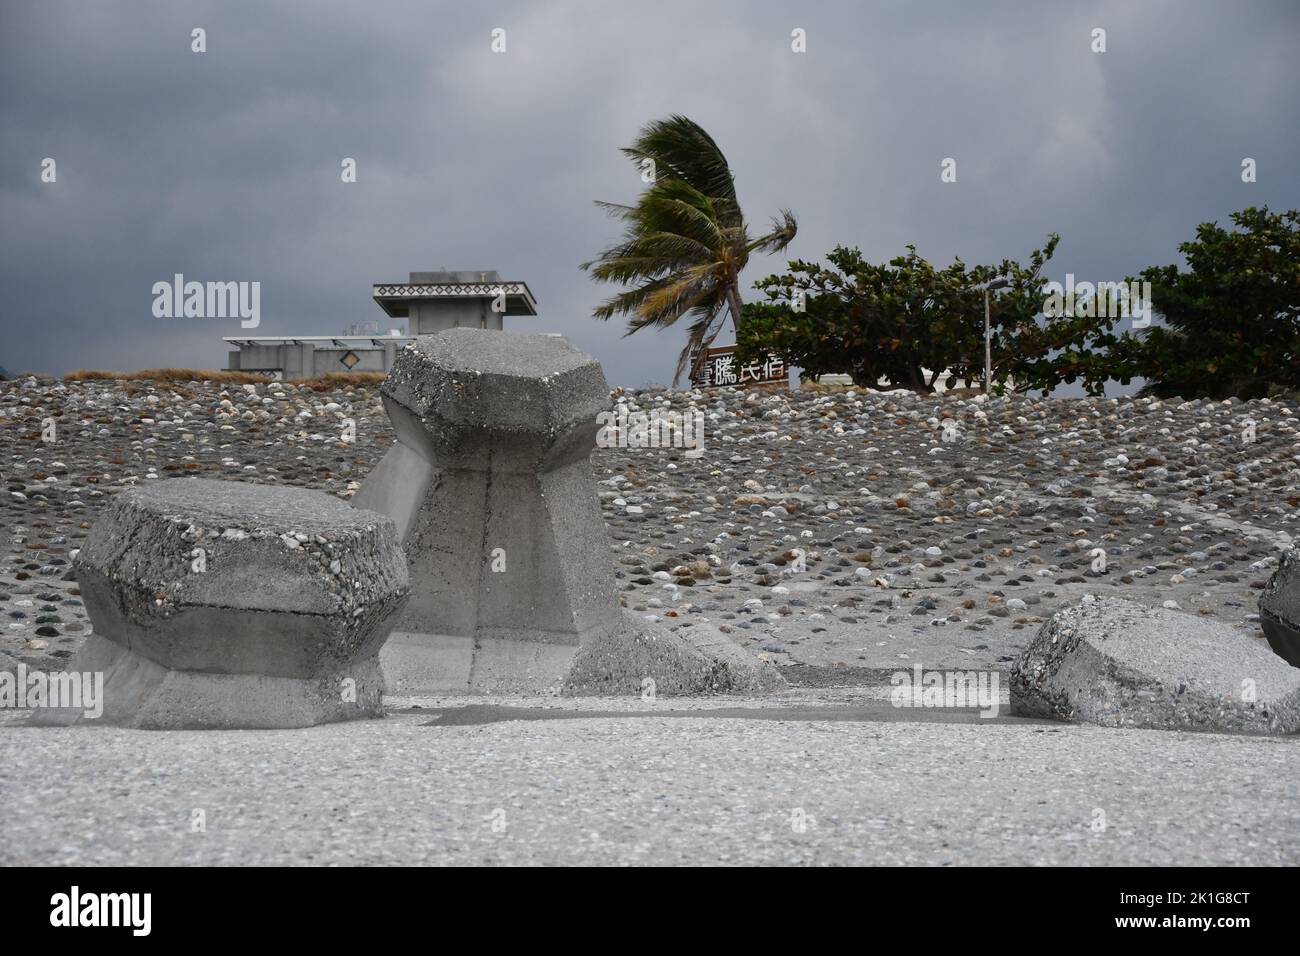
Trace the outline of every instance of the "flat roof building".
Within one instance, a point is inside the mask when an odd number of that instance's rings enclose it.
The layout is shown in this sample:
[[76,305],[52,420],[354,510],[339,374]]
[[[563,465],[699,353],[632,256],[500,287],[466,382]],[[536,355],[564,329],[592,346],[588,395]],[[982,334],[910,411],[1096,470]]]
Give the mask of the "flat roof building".
[[228,353],[228,369],[262,373],[285,379],[307,378],[329,372],[367,371],[388,372],[398,350],[420,335],[457,327],[503,330],[504,316],[536,316],[537,302],[525,282],[503,280],[497,271],[464,271],[410,272],[408,282],[373,285],[373,297],[389,318],[406,319],[407,329],[391,329],[387,333],[295,336],[227,336],[223,340],[235,348]]
[[408,319],[408,329],[412,335],[428,334],[450,328],[463,327],[502,330],[504,316],[533,316],[537,314],[536,302],[525,282],[503,281],[496,271],[410,272],[408,283],[374,285],[373,297],[389,317]]

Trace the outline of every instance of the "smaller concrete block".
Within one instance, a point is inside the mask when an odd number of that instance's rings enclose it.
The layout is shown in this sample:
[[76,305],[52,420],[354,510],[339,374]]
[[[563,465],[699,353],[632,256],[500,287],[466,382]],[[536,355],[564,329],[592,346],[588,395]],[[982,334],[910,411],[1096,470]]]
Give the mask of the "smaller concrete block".
[[625,611],[621,628],[593,640],[579,651],[561,690],[567,696],[587,696],[643,694],[650,678],[656,696],[715,694],[763,694],[786,685],[774,665],[763,662],[716,631],[703,626],[685,627],[674,631]]
[[1285,553],[1282,557],[1278,569],[1271,578],[1261,596],[1259,604],[1261,626],[1270,645],[1275,653],[1294,667],[1300,668],[1300,548]]
[[1121,599],[1088,597],[1080,604],[1058,612],[1044,624],[1013,667],[1010,685],[1011,712],[1020,716],[1083,721],[1113,727],[1196,730],[1261,734],[1286,734],[1300,730],[1300,672],[1270,652],[1263,643],[1223,623],[1161,608],[1151,608]]
[[[104,674],[105,711],[96,722],[151,729],[225,727],[301,727],[332,720],[380,715],[383,689],[377,654],[409,592],[406,562],[392,520],[319,492],[212,480],[174,479],[120,492],[96,522],[73,566],[95,630],[67,670]],[[35,714],[34,723],[73,723],[84,715],[51,710]]]

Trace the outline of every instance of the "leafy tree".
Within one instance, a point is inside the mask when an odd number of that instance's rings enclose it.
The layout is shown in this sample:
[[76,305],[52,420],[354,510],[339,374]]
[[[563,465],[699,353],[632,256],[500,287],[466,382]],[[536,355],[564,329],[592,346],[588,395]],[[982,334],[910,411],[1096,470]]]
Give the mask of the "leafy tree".
[[1145,269],[1140,278],[1151,283],[1153,309],[1166,323],[1119,342],[1112,356],[1116,368],[1122,365],[1127,374],[1148,379],[1143,391],[1163,397],[1253,398],[1276,392],[1300,392],[1300,212],[1270,213],[1267,207],[1252,207],[1230,215],[1236,230],[1223,229],[1214,221],[1199,225],[1196,239],[1178,246],[1187,263],[1186,272],[1173,265]]
[[1034,249],[1026,266],[1008,259],[996,265],[968,267],[959,259],[939,270],[908,246],[906,254],[879,265],[867,262],[857,248],[836,247],[827,257],[829,264],[790,261],[787,274],[770,276],[756,284],[769,301],[748,306],[737,336],[742,361],[753,361],[770,352],[814,376],[842,372],[860,386],[904,387],[923,393],[933,392],[941,374],[950,388],[955,380],[982,381],[984,361],[984,284],[998,276],[1007,280],[1007,287],[990,293],[991,375],[995,390],[1049,389],[1063,381],[1081,380],[1090,392],[1100,392],[1108,375],[1095,349],[1112,341],[1109,319],[1072,314],[1038,322],[1044,301],[1042,269],[1053,254],[1060,237],[1052,234],[1042,249]]
[[642,170],[654,170],[655,180],[634,205],[597,202],[625,225],[621,240],[581,267],[597,280],[636,286],[615,296],[594,310],[594,317],[605,320],[617,315],[630,316],[627,335],[648,327],[670,327],[686,314],[692,318],[688,341],[679,357],[675,380],[681,376],[693,351],[713,341],[729,314],[739,328],[742,312],[739,277],[752,252],[778,252],[794,239],[798,224],[789,210],[782,210],[766,234],[751,238],[735,193],[734,177],[720,148],[704,129],[684,116],[676,115],[646,125],[632,146],[622,150]]

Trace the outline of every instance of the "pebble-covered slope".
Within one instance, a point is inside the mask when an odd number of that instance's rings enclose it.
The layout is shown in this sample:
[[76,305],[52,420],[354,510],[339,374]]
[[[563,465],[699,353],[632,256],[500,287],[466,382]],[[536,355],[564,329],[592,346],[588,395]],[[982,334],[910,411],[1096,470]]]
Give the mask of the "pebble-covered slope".
[[[1161,402],[1139,399],[922,398],[906,393],[649,390],[618,393],[635,410],[702,411],[706,449],[698,458],[678,449],[598,449],[593,458],[617,573],[628,607],[671,624],[709,620],[746,646],[784,665],[795,679],[854,680],[861,668],[1006,667],[1045,615],[1089,591],[1217,617],[1257,635],[1256,599],[1284,547],[1300,534],[1300,420],[1295,402]],[[348,497],[393,441],[374,385],[320,391],[290,383],[250,386],[105,381],[65,382],[30,379],[0,382],[0,468],[5,546],[0,563],[0,650],[35,666],[58,667],[89,629],[68,564],[107,497],[127,485],[190,475],[310,487]],[[56,442],[42,441],[42,422],[55,418]],[[355,442],[344,442],[345,418],[355,421]],[[1096,548],[1105,549],[1106,571],[1095,571]]]

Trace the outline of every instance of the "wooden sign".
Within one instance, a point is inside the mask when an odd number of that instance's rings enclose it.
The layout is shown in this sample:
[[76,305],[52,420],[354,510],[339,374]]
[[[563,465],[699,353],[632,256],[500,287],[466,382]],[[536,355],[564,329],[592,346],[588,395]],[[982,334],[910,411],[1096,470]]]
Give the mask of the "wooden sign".
[[742,387],[750,385],[788,383],[788,369],[781,358],[770,356],[763,362],[741,364],[736,358],[737,347],[733,345],[707,349],[697,355],[692,365],[691,383],[696,387],[723,387],[727,386]]

